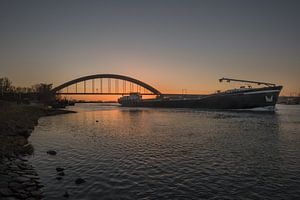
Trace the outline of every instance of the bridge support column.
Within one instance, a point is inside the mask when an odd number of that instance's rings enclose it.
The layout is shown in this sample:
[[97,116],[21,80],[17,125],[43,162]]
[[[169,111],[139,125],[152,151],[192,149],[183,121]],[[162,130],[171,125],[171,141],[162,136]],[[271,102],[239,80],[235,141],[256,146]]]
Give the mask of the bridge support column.
[[84,93],[86,93],[86,81],[84,81]]
[[119,93],[119,83],[118,79],[115,79],[115,93]]
[[100,93],[104,92],[102,90],[102,78],[100,78]]
[[112,92],[111,91],[111,80],[112,79],[108,78],[108,93]]
[[92,92],[95,93],[94,90],[94,79],[92,79]]
[[127,81],[123,80],[123,94],[126,93],[126,82]]

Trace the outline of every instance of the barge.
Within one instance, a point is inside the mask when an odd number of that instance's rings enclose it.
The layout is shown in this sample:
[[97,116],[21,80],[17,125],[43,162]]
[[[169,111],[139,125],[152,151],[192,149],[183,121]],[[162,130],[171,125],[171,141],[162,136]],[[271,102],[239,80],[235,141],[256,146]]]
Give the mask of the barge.
[[173,108],[190,108],[213,109],[253,109],[262,108],[270,111],[274,110],[280,93],[283,87],[283,86],[278,85],[271,83],[269,83],[243,80],[224,78],[218,80],[221,82],[225,81],[230,82],[232,81],[245,83],[250,84],[256,84],[263,87],[258,87],[254,88],[250,85],[246,86],[241,86],[240,88],[236,89],[227,90],[222,92],[219,91],[215,93],[206,95],[160,95],[155,98],[151,99],[142,99],[142,96],[138,93],[132,93],[128,96],[119,97],[118,101],[122,106],[127,107],[150,107]]

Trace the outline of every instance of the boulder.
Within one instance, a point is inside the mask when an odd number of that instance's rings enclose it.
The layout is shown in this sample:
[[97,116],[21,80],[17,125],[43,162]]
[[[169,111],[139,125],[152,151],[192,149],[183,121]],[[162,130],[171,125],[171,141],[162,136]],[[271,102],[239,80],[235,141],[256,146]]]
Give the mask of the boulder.
[[60,176],[64,176],[66,174],[63,172],[59,172],[58,175]]
[[26,138],[28,138],[29,137],[31,132],[29,132],[31,131],[25,128],[24,129],[20,129],[17,131],[19,135],[24,136]]
[[80,184],[87,182],[85,180],[81,178],[77,178],[75,181],[75,182],[77,185]]
[[53,150],[49,150],[48,149],[47,154],[52,155],[56,155],[57,153],[57,152]]
[[0,188],[0,196],[12,196],[13,194],[13,192],[8,188]]
[[57,172],[61,172],[65,170],[65,169],[61,167],[57,167],[56,170]]
[[68,198],[70,196],[68,192],[66,191],[63,196],[63,197]]

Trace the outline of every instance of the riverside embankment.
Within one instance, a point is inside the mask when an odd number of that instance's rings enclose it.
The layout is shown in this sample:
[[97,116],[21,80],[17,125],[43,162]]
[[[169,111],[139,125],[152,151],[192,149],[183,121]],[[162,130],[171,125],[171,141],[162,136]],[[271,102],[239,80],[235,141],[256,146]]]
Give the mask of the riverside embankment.
[[33,146],[27,140],[34,128],[37,124],[40,117],[45,116],[72,113],[73,111],[50,109],[46,109],[42,106],[38,105],[22,105],[10,102],[0,101],[0,199],[43,199],[43,193],[41,189],[44,186],[39,182],[39,177],[33,167],[24,156],[32,154],[34,150]]

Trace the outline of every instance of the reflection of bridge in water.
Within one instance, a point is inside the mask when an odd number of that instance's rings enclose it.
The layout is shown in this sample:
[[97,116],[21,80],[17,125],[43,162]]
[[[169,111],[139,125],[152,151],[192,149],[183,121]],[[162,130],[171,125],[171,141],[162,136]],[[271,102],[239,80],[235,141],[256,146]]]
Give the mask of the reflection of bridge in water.
[[142,95],[163,95],[160,91],[149,85],[139,80],[126,76],[114,74],[97,74],[95,75],[85,76],[67,82],[54,88],[53,88],[52,92],[58,95],[127,95],[134,92],[139,93]]

